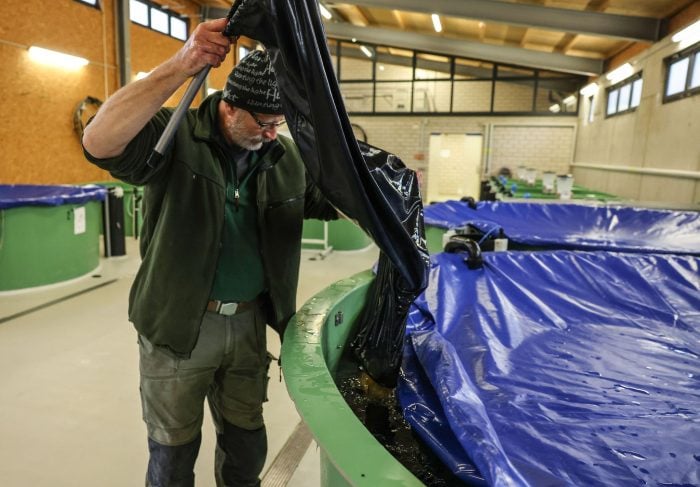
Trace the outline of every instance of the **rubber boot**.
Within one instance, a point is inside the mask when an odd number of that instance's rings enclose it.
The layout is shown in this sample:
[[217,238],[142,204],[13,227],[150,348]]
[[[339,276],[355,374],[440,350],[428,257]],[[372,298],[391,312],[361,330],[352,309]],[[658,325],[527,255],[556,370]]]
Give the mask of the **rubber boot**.
[[146,479],[146,487],[194,487],[194,467],[198,454],[201,442],[201,433],[196,439],[189,443],[177,446],[163,445],[149,438],[148,445],[150,454]]
[[260,475],[264,466],[267,453],[267,439],[265,426],[255,430],[245,430],[223,420],[223,434],[218,434],[215,460],[216,482],[218,487],[260,487]]

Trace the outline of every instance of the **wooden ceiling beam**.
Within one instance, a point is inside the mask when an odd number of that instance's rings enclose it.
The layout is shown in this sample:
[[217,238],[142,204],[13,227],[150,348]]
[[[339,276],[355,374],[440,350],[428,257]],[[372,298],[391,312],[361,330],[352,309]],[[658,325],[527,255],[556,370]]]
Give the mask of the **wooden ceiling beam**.
[[405,29],[405,23],[402,15],[400,11],[398,10],[392,10],[392,14],[396,20],[397,24],[402,30]]

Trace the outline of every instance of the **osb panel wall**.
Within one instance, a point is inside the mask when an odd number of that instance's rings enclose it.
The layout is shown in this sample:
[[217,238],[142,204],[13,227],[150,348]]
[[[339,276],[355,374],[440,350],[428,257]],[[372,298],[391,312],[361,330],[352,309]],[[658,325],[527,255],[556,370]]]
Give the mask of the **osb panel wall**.
[[[135,23],[130,22],[131,48],[131,62],[132,80],[140,72],[149,72],[178,51],[183,46],[184,42]],[[191,34],[198,24],[199,14],[198,6],[193,1],[183,1],[170,6],[175,13],[189,16],[189,31]],[[176,106],[187,88],[186,83],[166,101],[165,106]],[[193,102],[193,106],[197,106],[202,98],[198,95]]]
[[[183,46],[183,42],[133,23],[131,25],[132,76],[136,76],[137,72],[149,72],[176,52]],[[219,90],[223,89],[228,75],[235,64],[237,52],[236,45],[233,45],[227,59],[217,68],[211,69],[205,85],[209,88]],[[186,3],[172,5],[172,10],[183,15],[187,15],[190,19],[190,35],[199,23],[198,6],[193,2]],[[176,106],[189,84],[185,84],[165,102],[165,106]],[[192,104],[193,108],[198,106],[202,99],[201,92],[195,98]],[[250,46],[254,46],[254,41],[243,39],[238,42]]]
[[[97,9],[73,0],[2,0],[3,11],[11,14],[0,15],[0,92],[3,97],[0,115],[0,139],[3,143],[3,151],[0,157],[0,184],[66,184],[111,179],[107,173],[86,162],[72,121],[76,106],[89,95],[103,101],[118,88],[118,75],[115,36],[114,0],[101,0],[102,10]],[[182,42],[135,24],[130,23],[132,72],[149,71],[173,54],[182,46]],[[91,63],[75,72],[36,64],[28,58],[27,47],[34,45],[87,58]],[[190,32],[197,26],[199,7],[194,1],[185,0],[170,8],[190,17]],[[233,64],[233,56],[229,56],[224,66],[211,72],[215,88],[222,87]],[[176,105],[184,91],[185,86],[168,101],[168,105]],[[199,95],[193,105],[199,104]]]
[[[0,120],[0,139],[4,143],[0,161],[0,183],[68,183],[88,181],[103,178],[102,172],[85,164],[78,138],[73,129],[72,118],[76,105],[88,95],[102,99],[116,87],[112,0],[103,0],[104,12],[78,2],[65,0],[47,3],[43,0],[2,0],[4,15],[0,16],[0,89],[3,99]],[[27,48],[34,45],[80,56],[89,59],[89,65],[76,71],[69,71],[37,64],[29,59]]]

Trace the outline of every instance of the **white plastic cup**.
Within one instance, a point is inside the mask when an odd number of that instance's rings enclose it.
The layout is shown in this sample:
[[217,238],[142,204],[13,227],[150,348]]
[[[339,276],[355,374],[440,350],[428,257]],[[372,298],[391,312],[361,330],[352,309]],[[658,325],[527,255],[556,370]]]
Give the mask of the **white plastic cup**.
[[549,171],[543,173],[542,177],[543,193],[555,193],[555,187],[556,173]]
[[536,181],[537,171],[536,169],[532,168],[527,168],[526,171],[526,183],[529,185],[534,185]]
[[557,186],[556,190],[558,194],[560,199],[564,200],[568,200],[572,198],[573,180],[574,180],[572,175],[568,174],[569,175],[561,175],[557,176]]
[[525,166],[518,166],[516,169],[516,176],[519,181],[525,181],[526,179],[526,172],[527,170]]

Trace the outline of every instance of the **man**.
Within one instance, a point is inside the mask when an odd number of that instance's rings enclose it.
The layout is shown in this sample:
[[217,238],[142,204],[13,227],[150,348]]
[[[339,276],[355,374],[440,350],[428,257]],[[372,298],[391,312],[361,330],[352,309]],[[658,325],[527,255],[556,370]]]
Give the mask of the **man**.
[[217,429],[216,476],[217,486],[257,486],[268,448],[261,407],[266,393],[269,358],[266,349],[265,322],[282,332],[295,307],[303,217],[338,218],[334,210],[307,177],[297,148],[290,139],[277,136],[277,128],[284,123],[278,88],[267,54],[256,50],[241,61],[228,78],[225,90],[207,97],[196,111],[190,109],[177,132],[170,150],[156,168],[146,165],[147,159],[174,110],[160,107],[184,81],[207,65],[219,66],[230,49],[230,40],[222,35],[226,19],[201,23],[180,50],[143,79],[122,88],[106,101],[84,132],[83,145],[87,159],[125,182],[145,185],[145,214],[141,245],[142,262],[129,297],[129,317],[139,334],[142,408],[148,432],[149,460],[146,485],[176,487],[194,485],[193,469],[201,440],[204,397],[208,402]]

